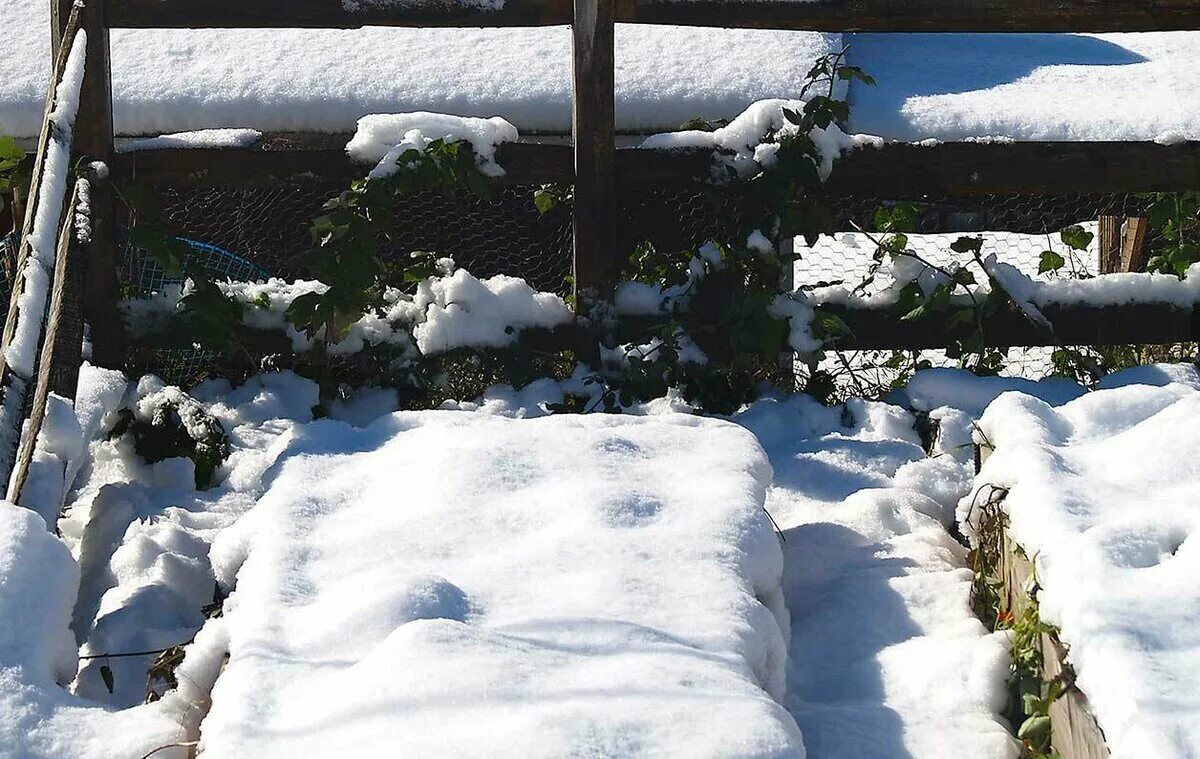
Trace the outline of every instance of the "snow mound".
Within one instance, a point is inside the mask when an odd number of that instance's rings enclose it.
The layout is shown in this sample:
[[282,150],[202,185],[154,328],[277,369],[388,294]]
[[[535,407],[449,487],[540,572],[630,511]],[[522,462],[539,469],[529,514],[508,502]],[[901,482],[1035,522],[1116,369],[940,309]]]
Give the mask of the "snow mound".
[[211,757],[366,754],[404,748],[406,755],[603,756],[649,755],[803,757],[800,733],[777,699],[783,698],[787,617],[781,592],[782,554],[761,504],[772,472],[753,437],[733,424],[679,415],[650,418],[595,416],[516,420],[452,411],[395,413],[359,430],[327,419],[299,428],[257,507],[218,537],[210,555],[219,580],[235,588],[225,607],[230,660],[214,691],[200,750]]
[[434,140],[443,139],[448,142],[469,142],[472,146],[481,172],[490,177],[504,176],[505,172],[495,161],[495,150],[501,143],[517,141],[520,135],[514,126],[500,117],[483,118],[468,118],[423,112],[397,114],[379,114],[365,116],[358,121],[356,133],[346,147],[348,154],[357,162],[376,165],[369,174],[372,179],[396,174],[398,157],[411,150],[423,153]]
[[[1195,581],[1200,567],[1200,471],[1200,434],[1194,422],[1200,412],[1200,392],[1193,385],[1173,383],[1158,387],[1143,384],[1096,391],[1056,409],[1022,394],[1005,394],[992,403],[979,424],[994,448],[976,480],[976,490],[991,486],[1009,489],[1003,504],[1012,538],[1034,559],[1040,588],[1038,595],[1042,619],[1059,627],[1071,662],[1114,757],[1190,757],[1200,755],[1200,594]],[[972,499],[967,497],[959,508],[964,517]]]
[[[35,512],[0,501],[0,723],[0,758],[29,759],[140,757],[153,749],[187,739],[188,714],[196,714],[201,691],[215,674],[215,668],[200,665],[199,656],[180,671],[181,689],[158,702],[115,713],[98,704],[70,694],[64,687],[75,675],[77,661],[73,637],[69,628],[80,572],[66,545],[47,530],[46,524]],[[178,759],[184,753],[168,749],[159,755]]]
[[767,497],[767,508],[783,530],[785,563],[784,587],[791,618],[787,707],[801,728],[810,759],[910,759],[914,757],[1016,758],[1019,748],[998,716],[1006,701],[1004,686],[1008,671],[1008,643],[1002,634],[989,634],[970,609],[971,571],[966,567],[965,550],[948,532],[956,500],[970,488],[969,449],[926,458],[907,412],[887,404],[853,401],[843,407],[826,408],[806,396],[758,401],[735,419],[757,434],[774,467],[775,479]]

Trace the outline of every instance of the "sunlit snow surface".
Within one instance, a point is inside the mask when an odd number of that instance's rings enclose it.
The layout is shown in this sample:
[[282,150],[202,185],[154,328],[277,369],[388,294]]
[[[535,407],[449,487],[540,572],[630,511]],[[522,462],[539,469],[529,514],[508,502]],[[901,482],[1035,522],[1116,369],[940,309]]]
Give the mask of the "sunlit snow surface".
[[[995,448],[976,481],[979,488],[995,486],[1009,489],[1003,505],[1009,519],[1009,533],[1036,565],[1042,619],[1059,627],[1081,690],[1086,695],[1114,757],[1192,757],[1200,755],[1200,598],[1195,579],[1200,573],[1200,439],[1195,421],[1200,413],[1200,377],[1193,367],[1145,367],[1107,382],[1111,386],[1056,408],[1025,395],[1005,394],[989,406],[980,423],[981,432]],[[965,518],[971,499],[965,499],[959,515]],[[1162,384],[1154,387],[1129,381]]]

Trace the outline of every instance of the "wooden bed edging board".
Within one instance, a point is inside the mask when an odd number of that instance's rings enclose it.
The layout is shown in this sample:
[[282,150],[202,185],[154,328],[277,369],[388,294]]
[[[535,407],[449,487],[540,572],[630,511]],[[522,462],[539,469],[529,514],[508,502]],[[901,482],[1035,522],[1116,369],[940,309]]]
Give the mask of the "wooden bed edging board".
[[[1052,747],[1065,759],[1106,759],[1110,756],[1102,731],[1091,712],[1084,694],[1072,685],[1060,697],[1050,704],[1051,732]],[[1001,597],[1004,610],[1019,618],[1030,602],[1027,589],[1032,587],[1034,567],[1022,550],[1005,533],[999,579],[1004,583]],[[1063,674],[1066,668],[1067,649],[1054,633],[1042,633],[1040,643],[1043,660],[1042,680],[1047,683]]]
[[[1102,731],[1088,707],[1085,695],[1072,685],[1050,707],[1052,746],[1064,759],[1108,759],[1110,755]],[[1002,611],[1006,611],[1019,618],[1030,603],[1029,590],[1034,587],[1034,566],[1025,553],[1005,531],[1001,562],[996,579],[1002,583],[1001,596]],[[1067,649],[1054,633],[1042,633],[1039,645],[1043,656],[1042,680],[1047,683],[1064,673],[1066,667]],[[993,451],[990,445],[978,443],[975,447],[975,468],[977,472]]]

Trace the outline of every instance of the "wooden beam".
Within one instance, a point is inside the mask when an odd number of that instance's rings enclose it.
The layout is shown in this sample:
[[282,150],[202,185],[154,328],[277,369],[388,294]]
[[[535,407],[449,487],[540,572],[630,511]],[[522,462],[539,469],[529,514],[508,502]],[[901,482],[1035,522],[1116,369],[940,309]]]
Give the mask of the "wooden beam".
[[1144,271],[1146,266],[1146,241],[1149,224],[1148,217],[1131,217],[1126,221],[1125,232],[1121,252],[1121,270],[1129,272]]
[[[125,351],[122,322],[118,314],[119,286],[117,275],[117,258],[115,204],[104,170],[91,170],[91,237],[87,262],[87,286],[84,306],[85,317],[89,325],[92,349],[91,360],[95,365],[115,369],[123,368]],[[86,0],[83,22],[88,36],[87,60],[76,130],[76,152],[90,162],[99,162],[107,166],[111,163],[114,152],[114,137],[109,30],[106,13],[107,0]]]
[[[1200,7],[1192,0],[1049,0],[798,0],[635,0],[621,3],[615,18],[619,22],[828,31],[957,32],[1097,32],[1191,30],[1200,28]],[[354,28],[363,26],[478,27],[565,25],[573,22],[572,6],[568,0],[508,0],[501,9],[487,10],[462,2],[431,0],[414,3],[345,2],[336,0],[124,0],[112,8],[113,27],[177,28],[260,27]]]
[[256,0],[250,3],[239,0],[122,0],[111,8],[111,25],[115,28],[356,28],[367,26],[433,27],[500,27],[562,25],[571,23],[572,13],[570,0],[507,0],[499,9],[486,9],[470,3],[453,0],[427,0],[411,3],[393,3],[364,0],[360,2],[337,0]]
[[1050,194],[1069,193],[1171,192],[1200,188],[1200,141],[1166,145],[1149,142],[1053,142],[963,143],[956,142],[927,147],[904,143],[890,143],[881,149],[860,149],[844,155],[836,163],[826,189],[832,193],[865,195],[872,197],[914,198],[925,194],[962,197],[984,194],[1028,193]]
[[1120,255],[1123,218],[1118,216],[1104,215],[1098,219],[1098,241],[1099,274],[1106,274],[1115,273],[1121,271]]
[[[1048,143],[944,143],[932,148],[893,142],[880,149],[858,149],[839,158],[826,188],[830,194],[902,199],[932,196],[963,197],[1005,193],[1087,194],[1185,191],[1200,187],[1200,141],[1170,145],[1136,142],[1052,142]],[[257,146],[242,148],[160,150],[119,154],[113,159],[117,176],[152,185],[203,186],[269,186],[325,180],[347,181],[365,174],[366,168],[351,161],[343,149],[350,135],[319,135],[294,133],[267,135]],[[709,177],[710,154],[696,151],[650,151],[627,147],[616,150],[615,169],[618,187],[695,184]],[[536,137],[499,147],[498,160],[508,171],[504,181],[520,184],[573,181],[573,156],[570,144]]]
[[1111,0],[914,0],[638,0],[635,19],[619,19],[650,23],[729,27],[750,27],[841,32],[860,31],[883,32],[1074,32],[1190,30],[1200,28],[1200,7],[1192,0],[1146,0],[1136,3]]
[[589,297],[610,298],[620,269],[617,259],[615,157],[615,106],[614,91],[615,61],[614,0],[575,0],[573,31],[573,67],[572,132],[574,141],[573,256],[574,287],[577,309]]
[[[1054,327],[1052,332],[1032,323],[1024,316],[1010,309],[996,314],[985,325],[985,344],[994,347],[1025,347],[1071,345],[1165,344],[1200,340],[1200,310],[1182,310],[1166,304],[1140,303],[1100,307],[1078,306],[1048,306],[1040,309]],[[888,310],[827,307],[850,327],[853,336],[838,342],[834,349],[867,350],[906,349],[929,349],[945,347],[950,338],[967,339],[973,330],[973,325],[964,325],[960,330],[948,332],[943,328],[944,319],[901,322]]]

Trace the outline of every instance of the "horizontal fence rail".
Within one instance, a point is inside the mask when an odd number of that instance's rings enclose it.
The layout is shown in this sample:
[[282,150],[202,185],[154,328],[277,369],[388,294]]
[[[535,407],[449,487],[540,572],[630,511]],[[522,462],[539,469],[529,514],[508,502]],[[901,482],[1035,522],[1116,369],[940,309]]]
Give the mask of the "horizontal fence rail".
[[[928,147],[893,142],[880,149],[862,148],[839,158],[826,188],[832,194],[856,194],[874,197],[909,198],[925,195],[967,196],[1010,193],[1103,193],[1177,191],[1183,188],[1200,188],[1200,141],[1168,145],[1138,142],[1064,142],[1056,143],[945,143]],[[271,186],[319,178],[348,180],[363,175],[365,167],[351,161],[343,148],[350,135],[281,134],[265,136],[259,144],[245,148],[206,148],[158,150],[117,154],[113,165],[120,176],[151,184],[185,186],[246,185]],[[656,151],[627,147],[616,150],[617,186],[697,183],[710,177],[711,155],[708,151]],[[573,147],[563,142],[534,140],[501,145],[497,159],[507,172],[505,180],[517,184],[574,181]]]
[[[1184,30],[1200,28],[1200,6],[1193,0],[1060,0],[1051,3],[1034,0],[811,0],[619,0],[614,7],[616,22],[824,31],[923,32],[1091,32]],[[571,25],[574,14],[570,0],[507,0],[501,9],[489,10],[458,2],[381,3],[322,0],[122,0],[112,3],[109,20],[112,27],[151,28],[237,28],[260,27],[355,28],[365,26],[480,27]]]

